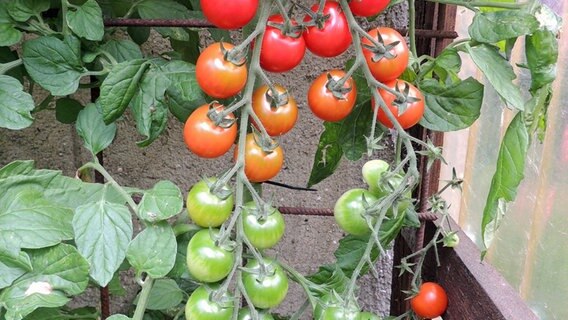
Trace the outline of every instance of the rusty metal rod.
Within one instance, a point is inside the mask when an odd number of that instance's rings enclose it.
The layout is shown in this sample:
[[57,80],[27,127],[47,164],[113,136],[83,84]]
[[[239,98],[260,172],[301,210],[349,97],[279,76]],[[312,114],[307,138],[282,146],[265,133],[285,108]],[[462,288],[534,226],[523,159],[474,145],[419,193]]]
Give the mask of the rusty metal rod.
[[[126,19],[105,19],[104,22],[105,26],[110,27],[123,27],[127,26],[134,27],[180,27],[203,28],[215,28],[215,26],[205,19],[139,19],[130,18]],[[458,37],[458,32],[446,30],[435,30],[417,29],[415,34],[419,37],[426,38],[449,39],[454,39]],[[408,29],[397,29],[400,33],[404,35],[408,33]]]

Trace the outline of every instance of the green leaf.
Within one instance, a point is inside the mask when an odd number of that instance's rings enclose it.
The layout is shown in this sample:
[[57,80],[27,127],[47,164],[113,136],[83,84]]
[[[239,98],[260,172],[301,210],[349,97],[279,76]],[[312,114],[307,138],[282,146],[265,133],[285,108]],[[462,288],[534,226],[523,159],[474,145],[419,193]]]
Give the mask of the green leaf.
[[133,229],[130,211],[123,205],[109,202],[103,197],[96,202],[87,203],[80,207],[76,208],[73,220],[73,227],[77,247],[82,256],[86,258],[90,265],[90,275],[99,285],[104,286],[108,284],[126,256],[126,252],[129,243],[132,237]]
[[120,281],[120,275],[118,271],[117,270],[108,285],[109,291],[110,294],[114,296],[125,296],[127,292],[125,288],[122,285]]
[[7,5],[0,5],[0,46],[9,46],[13,45],[17,43],[21,40],[23,33],[17,29],[16,30],[16,25],[10,16],[7,10]]
[[526,157],[529,145],[529,137],[527,129],[524,123],[523,113],[519,112],[514,118],[508,127],[502,141],[498,157],[496,170],[492,180],[486,204],[483,213],[482,226],[483,256],[491,243],[505,213],[505,209],[506,203],[514,200],[516,196],[518,186],[524,177],[524,173]]
[[334,290],[341,295],[347,288],[350,280],[345,274],[340,267],[336,264],[320,266],[317,273],[307,277],[311,281],[317,284],[324,285],[328,291]]
[[170,39],[171,46],[180,56],[179,58],[184,61],[195,64],[200,54],[199,43],[199,34],[195,31],[188,32],[189,41],[182,41],[174,39]]
[[445,83],[459,81],[457,74],[460,70],[462,61],[457,50],[453,48],[448,48],[444,50],[433,60],[428,61],[421,66],[419,76],[421,79],[428,78],[437,78],[441,83]]
[[[136,6],[136,7],[141,18],[146,19],[187,19],[192,17],[189,9],[183,5],[173,0],[144,0]],[[161,34],[166,37],[172,38],[177,40],[190,41],[188,32],[182,28],[159,27],[155,29]]]
[[138,212],[139,217],[150,222],[156,222],[168,219],[180,213],[183,208],[183,199],[181,191],[175,184],[169,181],[160,181],[151,189],[145,193],[139,205]]
[[482,84],[471,77],[465,80],[448,87],[441,85],[438,81],[430,79],[422,81],[419,87],[425,98],[426,107],[425,112],[420,124],[425,127],[432,130],[445,132],[461,130],[470,126],[479,118],[482,104],[484,88]]
[[0,289],[10,286],[14,281],[27,272],[32,271],[32,267],[30,259],[27,253],[21,252],[15,257],[0,252],[0,273],[3,277],[0,277]]
[[32,313],[25,317],[25,320],[59,320],[63,319],[84,320],[97,320],[101,319],[97,316],[97,309],[90,307],[84,307],[84,308],[68,310],[68,309],[64,307],[62,308],[38,308]]
[[308,188],[322,181],[333,174],[337,168],[343,155],[343,151],[339,142],[341,130],[341,123],[324,122],[325,131],[321,134],[314,160],[308,183]]
[[74,93],[78,88],[80,78],[85,70],[82,64],[80,50],[80,43],[78,39],[72,36],[66,36],[63,41],[53,36],[45,36],[23,42],[23,59],[25,68],[32,79],[41,86],[49,91],[53,96],[64,96]]
[[140,59],[136,60],[131,60],[120,63],[114,66],[101,85],[101,92],[100,103],[104,121],[106,124],[113,122],[123,114],[132,99],[136,93],[140,81],[150,62]]
[[69,28],[78,36],[87,39],[87,40],[98,41],[102,40],[104,33],[104,27],[101,9],[95,0],[88,0],[78,7],[69,7],[67,12],[66,19]]
[[0,75],[0,127],[15,130],[22,129],[28,127],[33,123],[33,119],[30,112],[35,108],[34,101],[31,95],[25,91],[21,83],[16,79],[6,75]]
[[172,82],[166,91],[165,95],[166,99],[165,100],[170,111],[174,116],[182,122],[185,122],[191,113],[200,106],[207,103],[207,99],[197,82],[195,75],[195,68],[192,64],[177,62],[171,62],[177,68],[185,72],[178,74],[174,77],[170,75]]
[[56,119],[60,122],[66,124],[70,124],[74,123],[77,119],[80,111],[84,109],[84,106],[78,101],[74,99],[68,98],[62,98],[57,100],[56,104],[55,113]]
[[504,100],[513,107],[519,110],[523,110],[524,104],[520,89],[512,82],[516,77],[512,67],[506,59],[500,55],[497,48],[486,44],[482,44],[478,46],[472,47],[466,46],[467,50],[474,62],[486,77],[489,82]]
[[[352,161],[358,161],[367,151],[367,141],[364,136],[369,135],[373,116],[373,111],[370,104],[370,100],[367,100],[366,103],[357,104],[348,117],[341,122],[341,129],[339,135],[338,143],[340,144],[346,158]],[[376,134],[380,134],[381,130],[377,130]]]
[[99,48],[107,52],[116,59],[119,63],[130,60],[142,59],[143,57],[142,53],[139,46],[135,43],[129,40],[125,40],[111,39]]
[[469,27],[469,34],[473,40],[484,43],[493,43],[530,34],[539,28],[539,24],[535,16],[528,12],[521,10],[500,10],[502,11],[484,12],[477,12],[472,23]]
[[13,19],[20,22],[24,22],[30,19],[32,16],[39,15],[50,8],[50,0],[11,0],[7,7],[8,12]]
[[53,201],[43,197],[41,193],[33,190],[24,190],[20,191],[16,189],[3,194],[0,198],[0,234],[11,235],[10,237],[0,239],[0,247],[4,247],[10,245],[19,248],[41,248],[55,245],[64,240],[68,240],[73,238],[73,233],[71,222],[73,213],[70,209],[58,206]]
[[107,148],[111,144],[115,137],[117,129],[116,124],[112,123],[108,125],[104,123],[102,115],[95,104],[89,103],[84,109],[80,111],[77,120],[76,126],[78,134],[84,140],[84,145],[94,156],[98,153]]
[[5,315],[6,319],[20,320],[38,308],[45,307],[53,308],[65,305],[71,299],[67,297],[80,294],[86,289],[89,280],[88,275],[89,265],[73,246],[65,244],[43,249],[29,251],[32,267],[34,271],[27,273],[14,282],[11,287],[4,289],[0,294],[0,303],[7,311]]
[[108,318],[105,319],[109,320],[130,320],[132,319],[124,315],[120,314],[115,314],[117,315],[113,315]]
[[553,32],[546,30],[539,30],[530,35],[525,38],[525,49],[527,65],[531,73],[531,92],[534,92],[555,80],[556,76],[556,64],[558,60],[558,41],[555,34]]
[[[159,279],[155,281],[150,293],[147,306],[147,310],[165,310],[177,307],[180,303],[181,304],[184,297],[184,293],[179,287],[175,281],[171,279]],[[138,295],[133,303],[137,304],[139,299]]]
[[170,225],[165,222],[154,225],[150,225],[137,235],[135,239],[130,244],[128,248],[127,255],[128,260],[139,274],[143,272],[154,278],[160,278],[166,276],[174,266],[177,248],[177,244],[174,232]]
[[148,39],[150,35],[150,32],[151,28],[149,27],[127,27],[127,32],[130,37],[136,44],[141,45],[145,43]]
[[187,246],[190,239],[189,235],[185,234],[187,235],[177,237],[177,251],[174,265],[172,269],[167,276],[170,278],[187,279],[191,278],[188,271],[186,258],[187,254]]
[[[0,64],[9,63],[7,62],[12,62],[19,59],[18,51],[12,50],[8,47],[0,47]],[[24,84],[24,80],[23,78],[25,70],[23,65],[20,65],[11,69],[4,73],[6,76],[10,76],[17,79],[20,83]]]

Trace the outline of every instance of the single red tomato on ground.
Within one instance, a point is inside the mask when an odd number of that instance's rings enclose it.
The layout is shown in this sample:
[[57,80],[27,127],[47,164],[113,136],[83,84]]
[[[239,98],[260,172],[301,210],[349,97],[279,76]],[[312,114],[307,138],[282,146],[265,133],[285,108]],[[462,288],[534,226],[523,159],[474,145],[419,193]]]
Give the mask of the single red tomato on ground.
[[[284,19],[281,15],[273,15],[268,20],[269,23],[279,24],[279,27],[268,25],[262,40],[262,46],[260,56],[260,65],[264,70],[272,72],[285,72],[290,70],[300,64],[304,56],[306,49],[305,39],[301,36],[301,32],[297,30],[292,30],[298,24],[293,20],[290,26],[285,26]],[[288,27],[290,30],[286,30]]]
[[[303,34],[308,49],[316,55],[323,57],[334,57],[341,54],[348,49],[352,41],[352,37],[347,20],[338,2],[328,1],[324,4],[323,15],[328,17],[321,27],[317,25],[308,27]],[[314,14],[318,11],[320,5],[316,4],[310,9]],[[304,23],[313,19],[308,15],[305,16]]]
[[277,136],[282,135],[290,131],[294,126],[298,117],[298,108],[295,99],[289,94],[285,88],[279,85],[274,85],[274,88],[277,92],[278,96],[275,96],[267,85],[263,85],[254,91],[252,102],[252,107],[255,114],[256,114],[270,136]]
[[[248,179],[252,182],[263,182],[272,179],[279,173],[284,161],[284,157],[282,147],[278,146],[271,151],[264,151],[256,141],[253,133],[249,133],[246,138],[245,147],[245,173]],[[235,148],[234,159],[236,160],[238,156],[238,148]]]
[[196,63],[196,79],[201,89],[207,94],[212,97],[222,99],[232,97],[241,91],[246,84],[247,76],[247,70],[246,65],[229,61],[227,51],[234,48],[233,44],[226,43],[222,43],[217,42],[210,45],[200,54]]
[[258,0],[200,0],[201,9],[207,20],[209,21],[219,28],[226,29],[235,29],[243,27],[249,22],[250,22],[255,15],[258,7]]
[[[423,118],[425,106],[423,93],[413,85],[403,80],[396,80],[385,83],[389,88],[394,89],[398,88],[398,91],[404,95],[407,87],[408,91],[408,95],[404,99],[400,100],[393,94],[383,89],[379,89],[379,93],[389,109],[403,129],[407,129],[418,123]],[[381,107],[379,108],[377,118],[380,123],[389,128],[395,127]],[[404,107],[401,113],[399,111],[399,105],[403,105]],[[375,102],[372,98],[372,106],[375,106]]]
[[405,40],[399,32],[391,28],[385,27],[379,27],[367,32],[371,37],[384,46],[387,52],[375,48],[376,52],[366,46],[372,46],[372,42],[368,39],[364,37],[362,41],[365,59],[375,79],[381,82],[385,82],[396,79],[405,71],[409,61],[409,49]]
[[354,15],[365,17],[369,17],[374,16],[378,14],[388,7],[390,0],[351,0],[349,3],[349,7]]
[[[220,112],[225,108],[216,102],[211,105],[203,105],[194,111],[185,122],[183,135],[187,148],[200,157],[207,158],[216,158],[226,153],[232,147],[237,135],[237,127],[234,123],[228,127],[221,126],[217,126],[214,121],[210,118],[209,113],[211,109],[215,112]],[[228,115],[228,119],[236,119],[232,113]]]
[[356,102],[357,94],[355,83],[351,77],[347,80],[339,90],[345,92],[340,94],[334,94],[331,89],[335,83],[345,76],[345,72],[341,70],[331,70],[320,75],[311,85],[308,92],[308,104],[312,112],[319,118],[326,121],[335,122],[344,119],[352,110]]
[[410,300],[412,310],[419,316],[426,318],[435,318],[441,316],[445,311],[447,309],[448,301],[447,295],[445,291],[439,284],[432,282],[425,282],[420,287],[418,295],[417,295]]

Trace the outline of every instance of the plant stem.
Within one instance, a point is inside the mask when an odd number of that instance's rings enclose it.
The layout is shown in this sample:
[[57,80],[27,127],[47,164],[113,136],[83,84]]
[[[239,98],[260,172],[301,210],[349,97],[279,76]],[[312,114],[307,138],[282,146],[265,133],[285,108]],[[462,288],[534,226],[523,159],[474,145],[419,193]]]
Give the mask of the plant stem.
[[18,59],[13,61],[1,64],[0,65],[0,75],[2,75],[9,71],[10,70],[19,66],[23,64],[23,60],[22,59]]
[[193,224],[178,224],[173,227],[173,228],[175,236],[177,237],[183,234],[188,233],[194,231],[198,231],[202,229],[202,228]]
[[410,49],[414,57],[417,57],[416,40],[416,15],[415,0],[408,0],[409,10],[409,31]]
[[62,31],[63,35],[69,35],[69,26],[68,26],[66,18],[68,9],[68,4],[69,4],[67,0],[62,0],[61,2],[61,6],[62,26]]
[[150,294],[154,281],[153,277],[147,276],[144,281],[138,302],[133,316],[133,320],[142,320],[144,315]]
[[486,7],[506,9],[522,9],[527,5],[524,3],[509,3],[503,2],[481,1],[472,1],[450,0],[425,0],[428,1],[443,4],[447,4],[461,6],[474,10],[477,7]]

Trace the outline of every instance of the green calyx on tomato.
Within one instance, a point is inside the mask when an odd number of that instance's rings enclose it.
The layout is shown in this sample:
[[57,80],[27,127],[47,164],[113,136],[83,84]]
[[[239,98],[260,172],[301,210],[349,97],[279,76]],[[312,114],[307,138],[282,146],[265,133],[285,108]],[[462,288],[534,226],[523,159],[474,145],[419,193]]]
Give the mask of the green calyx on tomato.
[[218,287],[216,285],[209,288],[204,286],[199,286],[190,296],[185,307],[185,316],[186,320],[229,320],[232,318],[234,302],[230,296],[226,293],[221,297],[220,301],[214,301],[215,291]]
[[363,189],[357,188],[349,190],[342,195],[337,201],[334,208],[334,216],[341,229],[350,234],[359,236],[369,234],[371,230],[366,219],[370,219],[371,224],[374,224],[375,218],[368,215],[367,210],[368,208],[378,201],[378,198],[370,192]]
[[[240,310],[239,311],[238,315],[237,320],[251,320],[253,319],[251,310],[247,307]],[[258,319],[261,320],[274,320],[274,317],[269,313],[265,311],[258,311]]]
[[447,309],[448,301],[447,295],[445,291],[439,284],[432,282],[425,282],[420,287],[418,294],[410,300],[411,307],[415,314],[424,318],[435,318],[441,316],[445,311]]
[[274,307],[280,304],[286,297],[288,290],[288,279],[282,268],[276,262],[269,259],[265,259],[261,263],[257,260],[251,260],[245,265],[242,279],[245,290],[253,305],[258,308],[266,309]]
[[190,240],[187,249],[187,264],[189,272],[196,280],[203,282],[210,283],[219,281],[225,278],[231,271],[235,262],[235,254],[222,245],[217,244],[215,239],[219,234],[219,229],[204,229],[196,233]]
[[244,234],[253,246],[258,249],[265,249],[270,248],[277,244],[285,233],[285,223],[282,214],[276,209],[267,205],[259,207],[253,202],[249,202],[243,207],[242,214]]
[[187,209],[190,219],[197,225],[204,228],[217,227],[223,224],[229,217],[233,211],[234,198],[230,189],[227,185],[221,186],[219,191],[213,189],[218,182],[217,178],[211,178],[198,181],[190,190],[187,197]]

